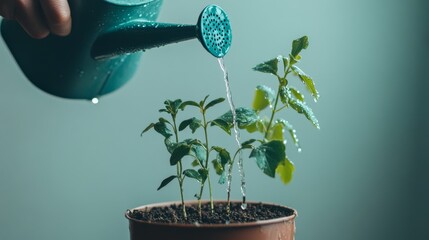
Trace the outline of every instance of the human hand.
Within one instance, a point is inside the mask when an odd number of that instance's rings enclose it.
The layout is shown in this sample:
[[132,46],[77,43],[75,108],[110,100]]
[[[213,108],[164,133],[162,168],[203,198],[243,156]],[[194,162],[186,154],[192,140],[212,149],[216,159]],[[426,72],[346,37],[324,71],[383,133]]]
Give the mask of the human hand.
[[0,15],[4,17],[5,19],[16,20],[31,37],[39,39],[47,37],[51,33],[61,36],[65,36],[69,34],[71,30],[71,20],[70,9],[67,0],[0,0]]

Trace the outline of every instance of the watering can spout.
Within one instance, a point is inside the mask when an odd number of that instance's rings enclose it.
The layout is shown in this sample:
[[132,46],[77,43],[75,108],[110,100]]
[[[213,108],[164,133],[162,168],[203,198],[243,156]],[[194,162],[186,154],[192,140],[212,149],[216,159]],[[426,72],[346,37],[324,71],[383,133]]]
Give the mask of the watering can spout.
[[226,13],[219,7],[214,5],[209,5],[201,12],[196,25],[190,25],[150,22],[145,20],[134,20],[127,22],[108,30],[100,35],[95,41],[91,50],[91,55],[95,60],[107,59],[116,56],[128,53],[132,53],[183,41],[198,38],[205,49],[216,58],[221,58],[228,52],[230,47],[232,38],[231,29]]
[[220,7],[213,5],[206,7],[200,15],[196,25],[169,24],[156,22],[163,0],[99,0],[95,1],[68,0],[73,20],[72,33],[68,37],[49,36],[41,40],[30,38],[17,22],[4,19],[1,23],[1,34],[10,51],[27,79],[44,92],[60,97],[72,99],[85,99],[90,100],[113,92],[125,85],[133,76],[136,71],[142,51],[155,47],[196,38],[200,41],[205,49],[214,56],[218,58],[222,57],[228,52],[231,42],[231,30],[227,16]]

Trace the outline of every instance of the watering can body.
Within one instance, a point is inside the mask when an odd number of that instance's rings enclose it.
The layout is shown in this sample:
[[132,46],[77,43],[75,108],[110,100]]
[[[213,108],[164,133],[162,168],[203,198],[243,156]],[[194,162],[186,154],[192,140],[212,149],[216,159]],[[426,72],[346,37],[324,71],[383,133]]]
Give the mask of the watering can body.
[[2,36],[19,66],[28,79],[36,86],[46,92],[56,96],[75,99],[92,99],[109,93],[121,87],[132,77],[137,67],[141,53],[126,54],[96,61],[90,54],[93,43],[101,33],[116,27],[118,23],[122,23],[136,19],[153,23],[157,18],[163,0],[69,0],[73,23],[71,34],[65,38],[52,35],[40,40],[29,37],[16,21],[3,20],[1,27]]

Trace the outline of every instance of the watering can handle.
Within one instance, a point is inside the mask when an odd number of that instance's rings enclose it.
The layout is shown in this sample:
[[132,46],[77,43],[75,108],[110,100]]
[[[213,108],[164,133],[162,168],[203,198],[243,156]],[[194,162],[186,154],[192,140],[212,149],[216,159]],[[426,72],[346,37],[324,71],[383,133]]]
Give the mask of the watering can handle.
[[34,1],[17,1],[14,0],[10,1],[0,1],[0,15],[9,20],[16,20],[21,26],[27,34],[34,38],[39,39],[45,38],[51,33],[60,36],[66,36],[70,34],[71,30],[71,18],[70,7],[67,0]]

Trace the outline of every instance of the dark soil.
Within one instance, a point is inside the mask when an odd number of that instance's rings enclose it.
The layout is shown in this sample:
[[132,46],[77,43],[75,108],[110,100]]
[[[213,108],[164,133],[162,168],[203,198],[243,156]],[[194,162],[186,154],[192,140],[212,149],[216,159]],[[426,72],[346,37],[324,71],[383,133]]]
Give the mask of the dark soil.
[[204,224],[214,224],[237,223],[245,223],[284,217],[293,215],[293,210],[285,207],[269,205],[261,203],[248,203],[245,211],[241,207],[241,203],[235,202],[231,204],[231,210],[228,216],[225,203],[215,202],[214,210],[213,214],[210,209],[210,205],[206,203],[202,205],[202,213],[200,218],[198,211],[198,205],[190,205],[186,207],[187,213],[187,219],[184,219],[181,205],[171,205],[167,207],[160,207],[149,209],[134,210],[129,212],[129,217],[139,220],[155,223],[172,223],[193,224],[197,223]]

